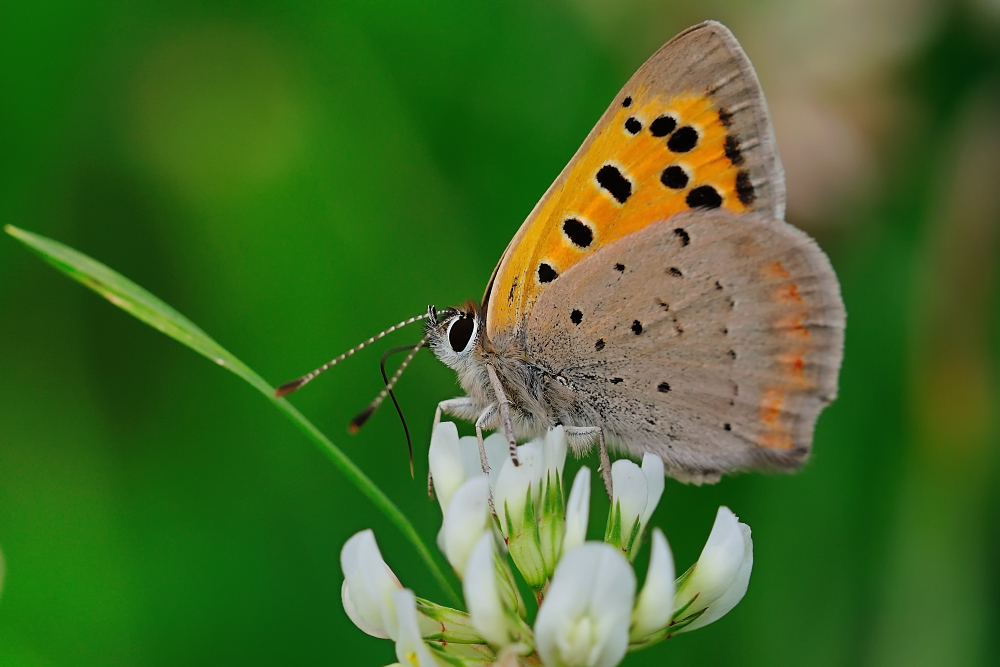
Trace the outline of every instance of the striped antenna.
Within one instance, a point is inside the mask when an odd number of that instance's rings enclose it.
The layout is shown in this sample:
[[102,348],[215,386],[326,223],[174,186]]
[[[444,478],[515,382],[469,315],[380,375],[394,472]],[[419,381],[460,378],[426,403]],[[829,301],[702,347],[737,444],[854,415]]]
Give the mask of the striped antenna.
[[348,427],[348,431],[352,434],[357,432],[379,407],[384,400],[390,393],[399,379],[403,372],[421,348],[426,344],[431,335],[427,333],[411,351],[403,361],[386,385],[366,408],[351,421]]
[[[311,372],[301,377],[280,386],[275,390],[275,397],[283,397],[299,389],[320,374],[364,348],[387,335],[405,326],[421,320],[429,318],[431,314],[429,308],[429,312],[405,320],[385,330],[354,347]],[[404,363],[400,370],[409,362],[412,355]],[[399,370],[393,380],[393,383],[399,374]],[[380,395],[383,400],[385,397]]]

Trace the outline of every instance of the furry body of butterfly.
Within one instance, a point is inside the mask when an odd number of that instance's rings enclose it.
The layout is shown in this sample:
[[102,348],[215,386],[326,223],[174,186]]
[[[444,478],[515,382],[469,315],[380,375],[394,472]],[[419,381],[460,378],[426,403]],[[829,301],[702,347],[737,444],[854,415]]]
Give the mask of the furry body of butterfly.
[[836,395],[846,318],[836,277],[825,255],[808,236],[784,222],[784,180],[763,95],[750,62],[728,29],[709,21],[683,32],[658,51],[630,80],[513,238],[493,274],[482,303],[437,313],[430,308],[426,333],[435,355],[455,371],[467,396],[440,403],[435,423],[443,412],[475,421],[481,444],[483,429],[503,429],[516,459],[515,440],[537,436],[562,423],[577,454],[599,442],[606,485],[610,483],[605,443],[635,457],[651,451],[663,458],[666,474],[686,482],[715,482],[724,473],[751,469],[794,470],[808,457],[818,414]]

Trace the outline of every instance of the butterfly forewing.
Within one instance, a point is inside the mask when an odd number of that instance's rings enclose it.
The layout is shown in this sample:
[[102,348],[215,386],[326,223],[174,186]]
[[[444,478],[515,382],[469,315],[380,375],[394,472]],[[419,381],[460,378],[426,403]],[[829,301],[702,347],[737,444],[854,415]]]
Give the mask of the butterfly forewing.
[[597,424],[633,455],[648,450],[662,455],[670,475],[696,481],[714,481],[724,471],[759,468],[795,469],[811,450],[813,428],[820,410],[834,398],[841,358],[845,317],[836,279],[825,256],[806,234],[768,215],[696,211],[679,214],[603,247],[565,273],[541,294],[525,325],[527,356],[572,391],[574,405],[558,418],[567,423]]
[[727,211],[736,214],[759,210],[780,219],[784,211],[784,183],[761,90],[750,62],[730,32],[718,23],[708,22],[685,31],[658,51],[627,83],[575,155],[520,228],[497,267],[486,293],[487,334],[491,337],[520,331],[537,298],[570,269],[603,247],[654,223],[691,209]]

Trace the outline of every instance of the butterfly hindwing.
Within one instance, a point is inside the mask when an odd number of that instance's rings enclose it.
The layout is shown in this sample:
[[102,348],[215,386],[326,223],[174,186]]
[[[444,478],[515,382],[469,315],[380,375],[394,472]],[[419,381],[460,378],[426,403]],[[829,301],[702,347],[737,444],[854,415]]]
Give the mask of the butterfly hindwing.
[[647,450],[663,457],[669,475],[695,481],[714,481],[724,471],[761,468],[794,469],[808,456],[817,415],[835,396],[842,351],[845,316],[836,278],[825,255],[807,235],[783,222],[761,214],[732,215],[723,211],[690,211],[656,223],[602,248],[570,269],[540,296],[525,326],[527,355],[571,392],[574,405],[558,418],[564,423],[601,424],[609,438],[636,456]]
[[784,181],[762,92],[751,64],[731,33],[719,23],[709,22],[694,27],[673,39],[649,59],[623,88],[562,173],[541,199],[511,242],[494,273],[484,299],[489,337],[519,332],[539,295],[573,266],[604,246],[654,223],[690,209],[723,210],[735,214],[756,211],[781,219],[784,211]]

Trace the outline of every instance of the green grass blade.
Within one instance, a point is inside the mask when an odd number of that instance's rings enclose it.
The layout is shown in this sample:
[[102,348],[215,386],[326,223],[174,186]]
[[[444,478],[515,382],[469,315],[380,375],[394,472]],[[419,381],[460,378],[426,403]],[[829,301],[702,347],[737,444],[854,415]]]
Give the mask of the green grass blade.
[[451,582],[407,518],[370,478],[304,416],[285,399],[274,397],[274,389],[264,379],[216,342],[191,321],[152,294],[103,264],[67,246],[42,236],[8,225],[4,230],[61,271],[101,295],[113,304],[242,378],[263,394],[324,452],[334,464],[409,540],[446,593],[457,603],[459,599]]

